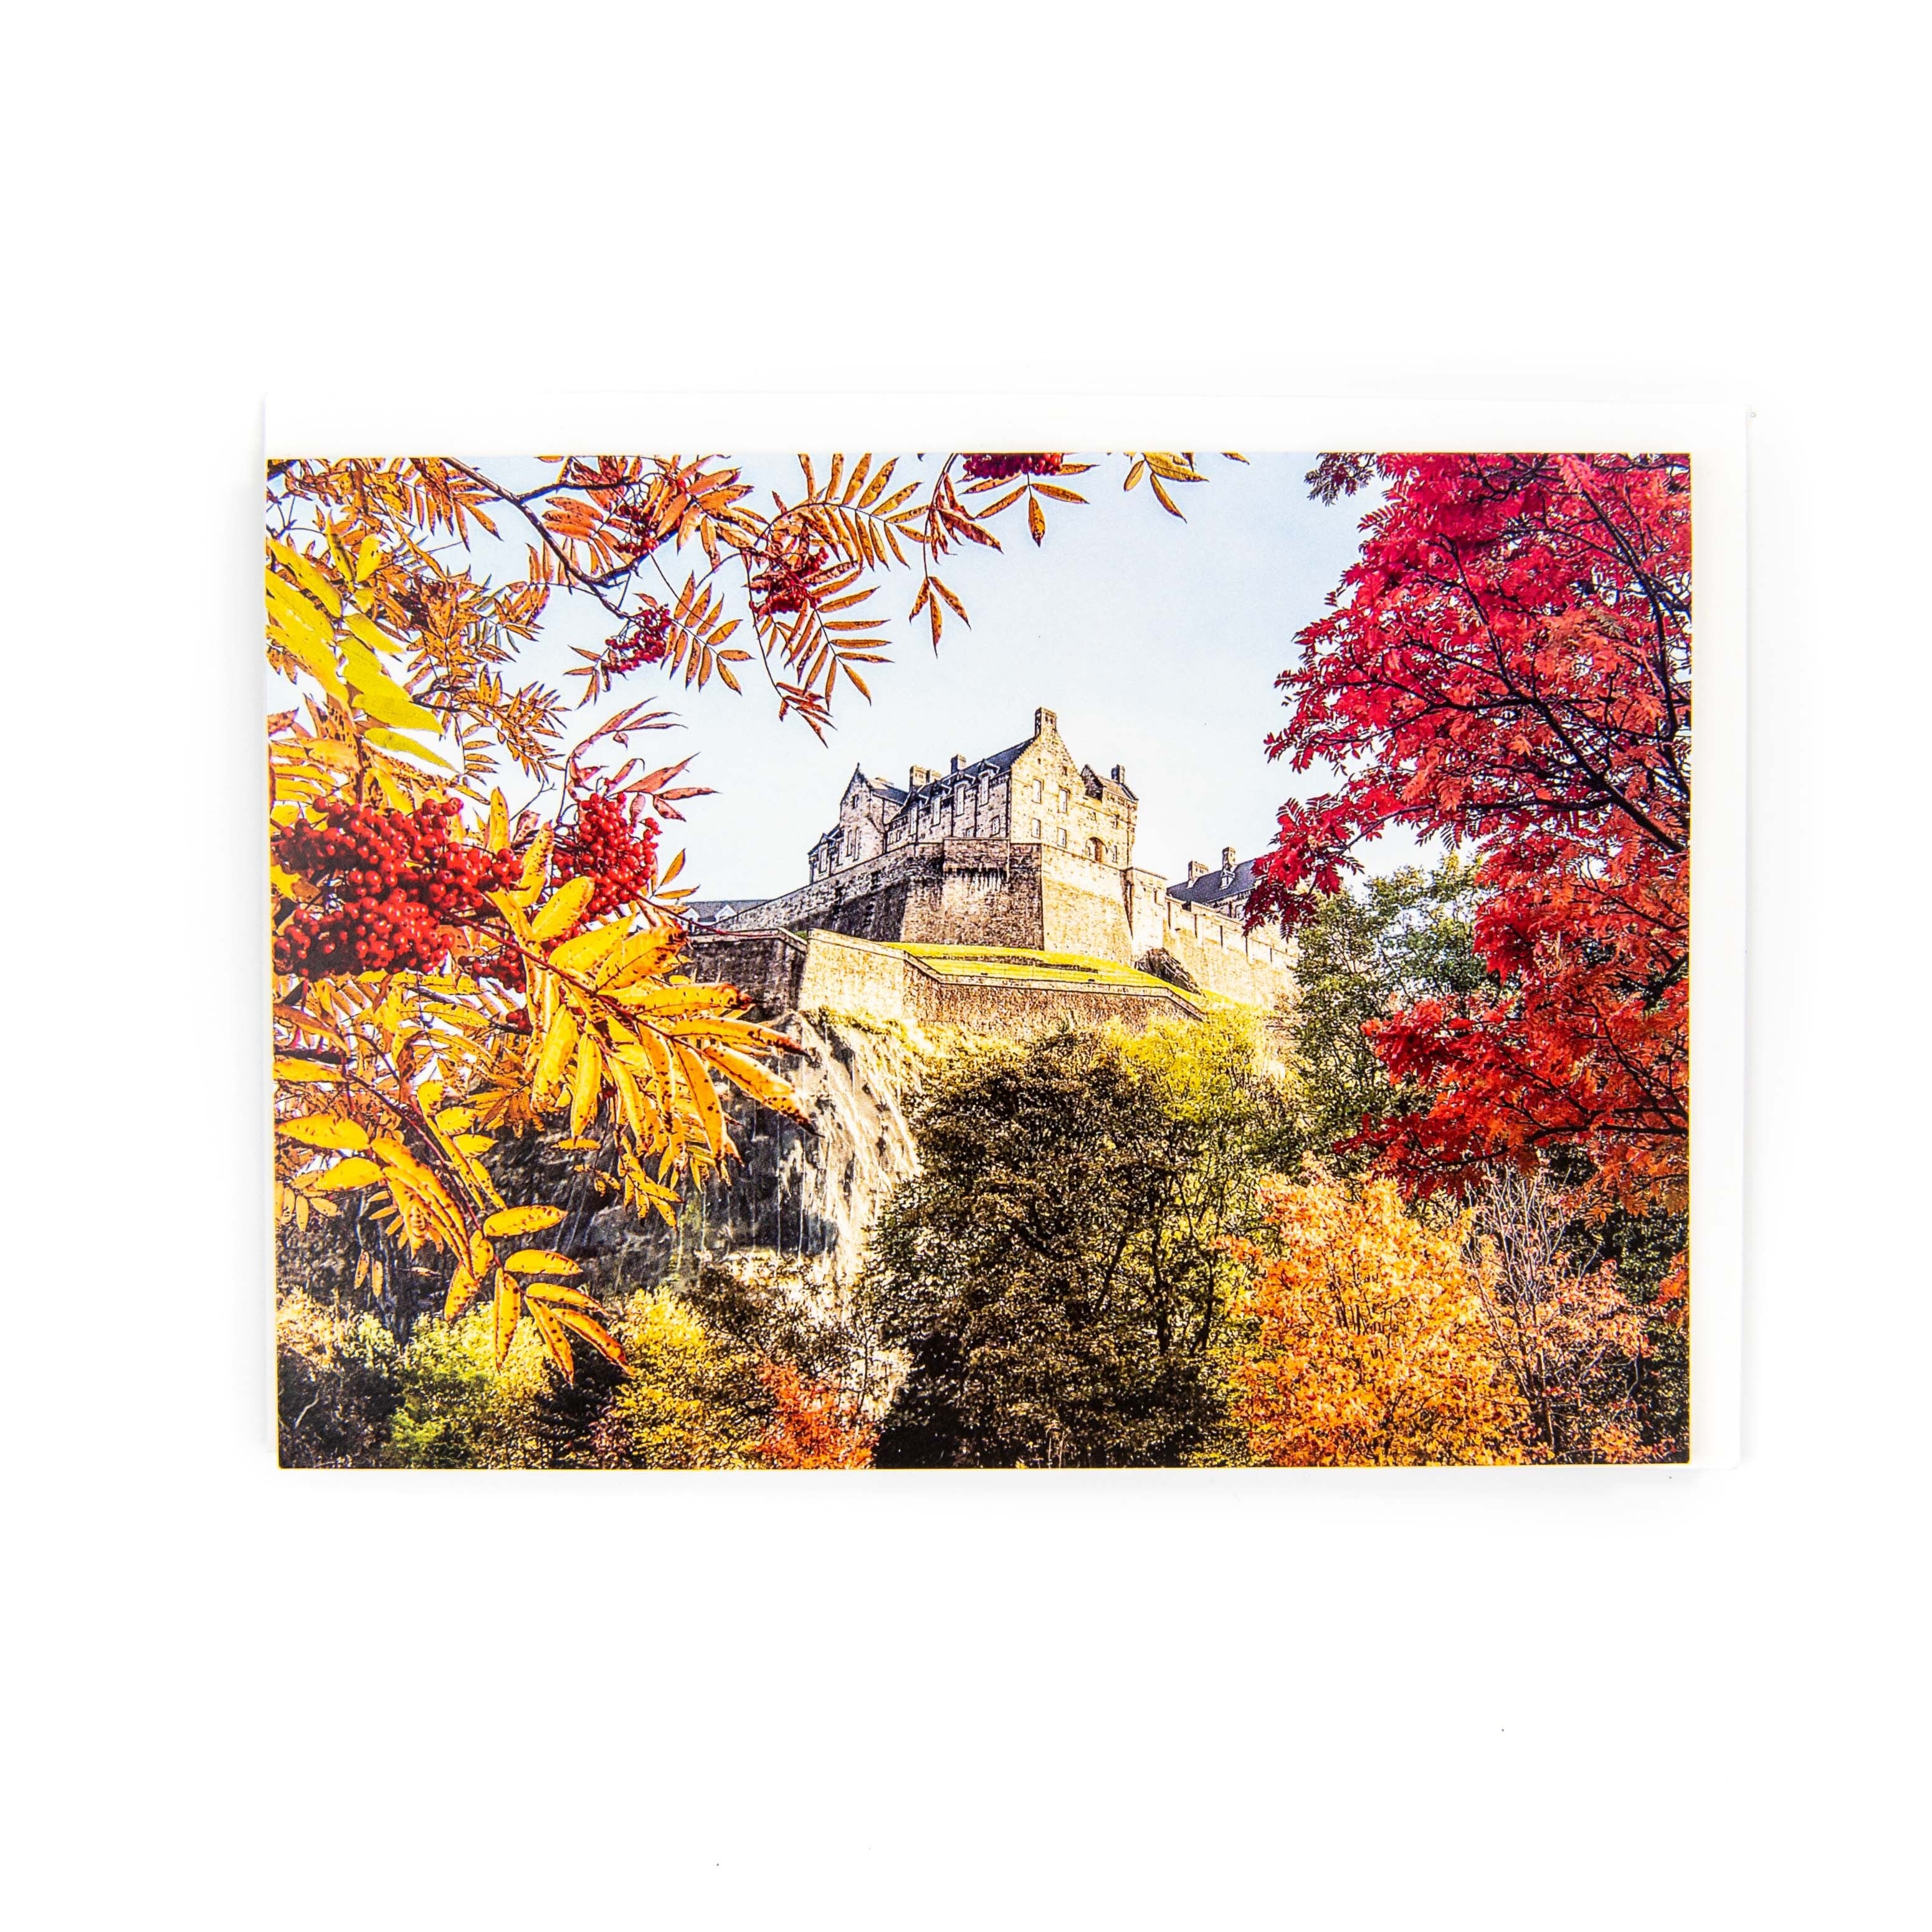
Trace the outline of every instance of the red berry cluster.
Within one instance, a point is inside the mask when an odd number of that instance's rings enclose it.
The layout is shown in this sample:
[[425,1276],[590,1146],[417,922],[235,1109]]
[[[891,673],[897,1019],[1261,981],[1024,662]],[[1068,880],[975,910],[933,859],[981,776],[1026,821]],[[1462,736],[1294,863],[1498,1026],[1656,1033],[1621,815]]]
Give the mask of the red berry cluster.
[[661,662],[668,653],[672,615],[666,606],[651,602],[626,621],[622,629],[606,640],[600,667],[609,676],[621,675],[643,666]]
[[664,541],[667,532],[660,527],[652,492],[646,488],[625,495],[611,504],[607,517],[606,536],[628,561],[634,562],[647,556]]
[[792,542],[769,553],[761,568],[750,579],[750,589],[760,609],[772,614],[788,614],[799,611],[810,598],[814,578],[826,569],[828,554],[823,546],[805,542]]
[[634,826],[632,815],[615,797],[593,793],[579,800],[573,824],[559,834],[555,848],[554,872],[557,882],[587,876],[596,882],[582,917],[586,922],[646,897],[656,880],[658,823],[648,818]]
[[1019,476],[1052,476],[1060,473],[1064,461],[1064,453],[1025,453],[992,452],[966,454],[963,465],[965,474],[976,481],[1004,482]]
[[450,823],[460,808],[454,800],[425,805],[413,813],[344,804],[328,807],[324,824],[304,818],[278,834],[272,844],[278,864],[323,888],[322,898],[294,912],[274,942],[276,970],[309,978],[368,971],[436,970],[449,956],[452,925],[470,923],[484,908],[486,893],[516,885],[521,867],[514,854],[452,840]]

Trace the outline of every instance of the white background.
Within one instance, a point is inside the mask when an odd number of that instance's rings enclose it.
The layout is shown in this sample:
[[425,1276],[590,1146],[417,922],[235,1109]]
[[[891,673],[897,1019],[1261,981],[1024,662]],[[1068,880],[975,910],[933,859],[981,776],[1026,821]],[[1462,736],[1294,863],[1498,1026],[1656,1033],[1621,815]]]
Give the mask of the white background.
[[[1850,4],[1811,16],[1711,6],[1082,8],[688,10],[377,8],[44,9],[10,34],[7,113],[6,759],[9,868],[7,1453],[8,1835],[0,1899],[32,1926],[960,1925],[1897,1924],[1914,1905],[1923,1733],[1922,1402],[1926,1342],[1921,734],[1926,711],[1922,29],[1904,10]],[[1316,1476],[1271,1482],[303,1478],[270,1466],[260,1172],[258,442],[266,392],[665,386],[1738,399],[1752,424],[1751,1102],[1743,1462],[1736,1471]]]

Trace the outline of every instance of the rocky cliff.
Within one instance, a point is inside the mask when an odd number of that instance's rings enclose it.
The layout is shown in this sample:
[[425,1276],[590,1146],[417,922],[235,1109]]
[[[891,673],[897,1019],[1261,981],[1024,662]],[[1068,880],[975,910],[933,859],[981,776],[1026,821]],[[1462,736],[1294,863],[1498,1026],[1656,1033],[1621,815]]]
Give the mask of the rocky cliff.
[[741,1155],[726,1178],[691,1193],[674,1230],[657,1221],[642,1224],[626,1209],[609,1208],[591,1216],[584,1244],[601,1285],[621,1279],[631,1287],[693,1281],[708,1267],[757,1268],[812,1294],[842,1290],[856,1274],[871,1222],[894,1188],[916,1170],[916,1158],[906,1114],[918,1088],[928,1050],[920,1037],[902,1027],[846,1016],[789,1012],[770,1021],[800,1042],[801,1051],[776,1063],[814,1123],[809,1132],[734,1094],[726,1106],[730,1135]]

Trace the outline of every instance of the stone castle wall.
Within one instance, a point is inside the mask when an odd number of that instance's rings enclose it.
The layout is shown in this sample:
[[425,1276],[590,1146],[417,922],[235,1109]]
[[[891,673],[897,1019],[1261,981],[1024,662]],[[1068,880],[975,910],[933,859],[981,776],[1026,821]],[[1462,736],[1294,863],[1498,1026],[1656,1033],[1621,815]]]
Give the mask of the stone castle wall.
[[692,937],[689,950],[692,976],[703,982],[730,982],[738,988],[757,1014],[770,1016],[796,1009],[807,956],[808,942],[802,935],[787,931],[697,934]]
[[914,1026],[949,1025],[1014,1036],[1045,1030],[1068,1022],[1089,1027],[1115,1018],[1138,1030],[1159,1018],[1195,1018],[1194,1009],[1166,987],[1070,986],[1043,977],[940,974],[912,956],[882,944],[820,931],[812,934],[798,998],[801,1010],[862,1013]]
[[728,930],[824,930],[863,938],[932,944],[989,944],[1038,948],[1042,946],[1038,849],[995,840],[947,839],[896,849],[743,911],[730,921]]

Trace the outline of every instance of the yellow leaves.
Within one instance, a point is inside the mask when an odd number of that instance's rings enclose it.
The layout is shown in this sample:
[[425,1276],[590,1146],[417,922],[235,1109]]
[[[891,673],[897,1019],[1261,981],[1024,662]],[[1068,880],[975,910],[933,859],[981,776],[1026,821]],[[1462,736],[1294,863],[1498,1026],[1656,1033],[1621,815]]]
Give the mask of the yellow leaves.
[[1044,512],[1037,497],[1029,493],[1028,502],[1028,512],[1029,532],[1036,547],[1042,544],[1046,531],[1046,524]]
[[721,984],[679,985],[649,982],[606,988],[607,997],[622,1004],[638,1017],[668,1019],[700,1012],[722,1013],[738,1003],[735,988]]
[[[542,888],[554,842],[554,829],[547,826],[540,830],[526,851],[518,886],[510,897],[516,908],[526,909],[534,904]],[[513,922],[522,927],[522,937],[528,938],[528,925],[520,920]],[[493,901],[500,902],[501,896],[492,894]]]
[[568,1064],[578,1040],[579,1028],[576,1015],[568,1006],[560,1004],[542,1040],[532,1073],[530,1087],[533,1099],[539,1106],[561,1078],[564,1068]]
[[569,1258],[554,1250],[540,1249],[521,1249],[506,1257],[501,1265],[512,1274],[521,1275],[559,1274],[572,1278],[582,1274],[580,1266]]
[[[403,648],[362,613],[350,608],[314,563],[289,546],[270,541],[271,564],[264,577],[271,658],[286,671],[290,659],[313,677],[338,708],[332,715],[355,740],[452,771],[455,769],[437,753],[400,733],[414,730],[440,736],[443,728],[439,718],[382,668],[376,654]],[[408,806],[410,788],[378,760],[370,771],[376,789],[393,804]],[[297,782],[291,788],[296,795],[320,796],[322,789]],[[352,770],[360,764],[352,742],[346,746]],[[278,573],[278,562],[297,580]],[[348,568],[337,546],[337,560]]]
[[623,1124],[634,1140],[641,1145],[647,1145],[651,1138],[650,1114],[632,1071],[621,1057],[612,1056],[606,1064],[618,1095],[620,1110]]
[[534,1279],[520,1283],[526,1298],[532,1301],[540,1300],[553,1307],[569,1306],[590,1312],[601,1312],[600,1304],[585,1292],[562,1282]]
[[567,1381],[574,1382],[574,1356],[562,1324],[556,1312],[540,1300],[530,1300],[526,1304],[546,1348]]
[[598,967],[614,955],[625,940],[629,928],[628,920],[620,916],[584,932],[559,945],[549,954],[549,963],[553,968],[596,984]]
[[334,1115],[316,1114],[277,1123],[278,1132],[305,1145],[320,1149],[362,1150],[370,1146],[370,1137],[368,1130],[356,1121]]
[[494,890],[488,895],[489,902],[504,919],[514,937],[525,946],[534,946],[529,921],[524,910],[525,896]]
[[668,1096],[673,1082],[672,1064],[668,1044],[656,1030],[647,1028],[638,1036],[635,1046],[644,1059],[644,1070],[655,1079],[661,1092]]
[[586,1031],[580,1033],[578,1044],[572,1090],[570,1125],[572,1136],[580,1136],[596,1116],[602,1082],[602,1060],[594,1034]]
[[568,931],[577,922],[595,890],[596,880],[586,874],[571,880],[552,896],[530,924],[531,939],[539,943],[551,939]]
[[682,955],[686,941],[680,928],[667,924],[627,938],[603,963],[596,976],[598,982],[610,989],[662,975]]
[[359,708],[384,724],[404,729],[440,733],[441,725],[434,714],[420,704],[382,670],[371,652],[357,639],[345,636],[337,640],[345,665],[346,678]]
[[694,1108],[698,1120],[713,1158],[722,1160],[728,1144],[718,1096],[700,1058],[692,1049],[677,1042],[672,1042],[672,1049]]
[[478,1292],[481,1283],[466,1264],[459,1264],[454,1272],[444,1305],[443,1316],[446,1320],[453,1320],[466,1309]]
[[305,1179],[304,1184],[309,1187],[335,1191],[368,1185],[382,1178],[382,1170],[376,1162],[362,1156],[352,1156],[338,1162],[319,1175]]
[[371,652],[397,653],[404,646],[362,614],[352,613],[344,619],[344,626],[350,636]]
[[307,592],[332,616],[340,614],[341,604],[335,588],[309,559],[292,547],[269,538],[267,546],[272,556],[285,566]]
[[379,728],[370,728],[363,734],[366,741],[379,747],[407,756],[447,772],[454,772],[456,768],[438,754],[430,751],[400,733]]
[[626,1359],[618,1342],[602,1324],[588,1313],[575,1306],[558,1306],[555,1311],[556,1318],[562,1327],[585,1339],[620,1369],[627,1367]]
[[1144,477],[1157,500],[1170,514],[1184,520],[1184,514],[1164,486],[1164,482],[1200,482],[1206,480],[1203,474],[1194,467],[1191,453],[1147,452],[1136,453],[1124,480],[1123,490],[1132,491]]
[[437,1175],[392,1135],[376,1136],[371,1146],[382,1164],[383,1175],[400,1220],[403,1238],[412,1250],[428,1243],[461,1256],[471,1246],[462,1213]]
[[500,1368],[507,1357],[520,1315],[520,1294],[514,1278],[500,1269],[496,1272],[494,1321],[496,1360]]
[[273,1060],[272,1074],[276,1081],[296,1084],[313,1083],[339,1083],[344,1077],[339,1068],[313,1060],[284,1056]]
[[499,1238],[538,1232],[558,1224],[566,1218],[564,1210],[553,1205],[518,1206],[500,1210],[485,1218],[482,1227],[484,1235]]
[[776,1072],[728,1048],[709,1044],[701,1049],[704,1058],[757,1102],[802,1124],[811,1125],[810,1117],[802,1109],[788,1084]]
[[1149,452],[1142,453],[1152,476],[1178,482],[1203,482],[1205,476],[1193,466],[1191,454],[1184,455],[1172,452]]

